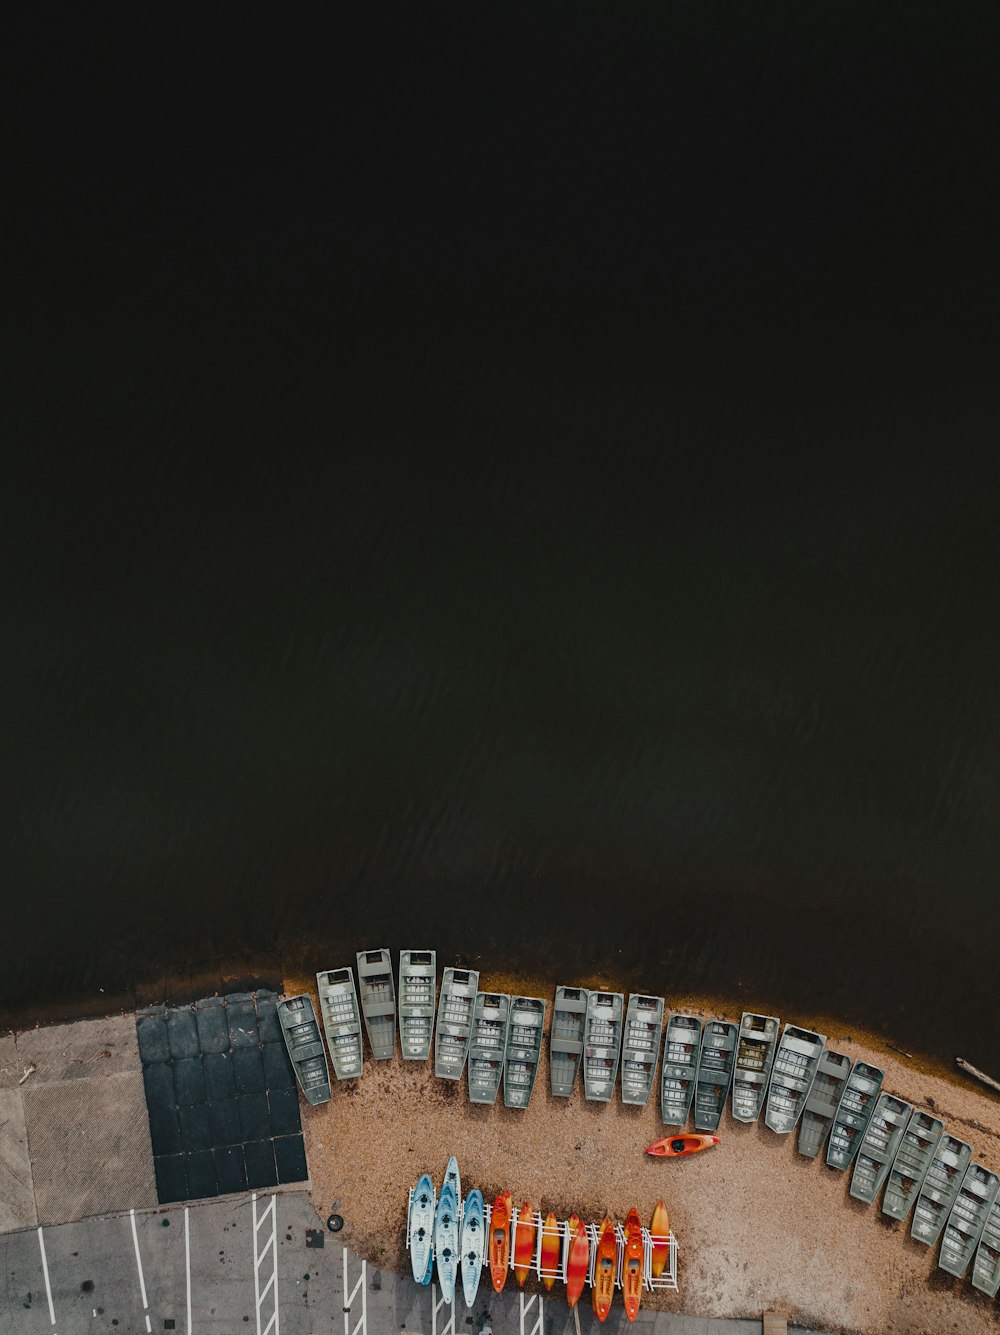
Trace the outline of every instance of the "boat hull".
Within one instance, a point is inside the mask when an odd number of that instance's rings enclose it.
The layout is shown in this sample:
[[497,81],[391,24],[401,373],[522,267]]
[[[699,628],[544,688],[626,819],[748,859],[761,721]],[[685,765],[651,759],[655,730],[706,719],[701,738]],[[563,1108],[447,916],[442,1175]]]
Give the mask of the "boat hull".
[[413,1278],[418,1284],[425,1285],[429,1283],[433,1261],[433,1238],[435,1218],[435,1188],[429,1174],[424,1174],[418,1181],[411,1201],[409,1224],[411,1265]]
[[485,1243],[485,1207],[481,1191],[477,1188],[466,1196],[462,1217],[461,1240],[461,1273],[464,1299],[468,1309],[473,1309],[482,1277]]
[[581,1296],[589,1268],[590,1252],[590,1242],[585,1224],[574,1213],[568,1222],[569,1236],[569,1248],[566,1271],[567,1301],[570,1308],[575,1306]]
[[504,1191],[496,1199],[491,1210],[490,1233],[488,1250],[491,1279],[494,1289],[498,1293],[502,1291],[505,1285],[509,1266],[511,1241],[511,1220],[512,1208],[510,1191]]
[[669,1214],[662,1199],[656,1204],[650,1225],[651,1243],[651,1274],[655,1279],[661,1276],[669,1258],[669,1237],[670,1229]]
[[711,1148],[721,1142],[717,1135],[700,1135],[685,1133],[680,1135],[662,1139],[647,1147],[646,1153],[655,1157],[683,1157]]

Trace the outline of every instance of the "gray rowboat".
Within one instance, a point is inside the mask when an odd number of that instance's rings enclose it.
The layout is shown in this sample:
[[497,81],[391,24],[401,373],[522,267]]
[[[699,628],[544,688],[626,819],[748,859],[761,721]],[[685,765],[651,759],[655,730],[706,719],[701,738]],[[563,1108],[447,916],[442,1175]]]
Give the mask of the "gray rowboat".
[[331,1099],[331,1085],[326,1056],[312,1001],[308,995],[302,994],[278,1001],[276,1007],[281,1030],[298,1083],[307,1102],[314,1107]]
[[816,1157],[822,1149],[832,1125],[852,1064],[849,1056],[825,1048],[820,1058],[814,1082],[803,1107],[798,1135],[798,1152],[807,1157]]
[[751,1123],[757,1120],[764,1103],[780,1027],[780,1019],[746,1011],[741,1018],[732,1087],[732,1116],[738,1121]]
[[550,1084],[552,1096],[569,1097],[573,1092],[582,1060],[588,996],[587,989],[564,986],[556,986],[550,1042]]
[[470,1103],[491,1105],[495,1102],[503,1073],[508,1034],[510,999],[508,995],[479,992],[475,1001],[468,1059],[468,1083]]
[[980,1241],[987,1220],[1000,1186],[1000,1177],[975,1162],[969,1166],[957,1198],[946,1223],[942,1239],[939,1265],[941,1269],[960,1278],[964,1275]]
[[929,1168],[936,1148],[944,1129],[943,1121],[920,1110],[914,1110],[910,1117],[892,1164],[883,1199],[882,1211],[896,1220],[904,1220],[909,1214]]
[[545,1002],[540,998],[515,996],[510,1003],[510,1018],[504,1068],[504,1105],[511,1108],[527,1108],[537,1077],[543,1039]]
[[666,1024],[661,1072],[661,1119],[664,1125],[683,1126],[687,1119],[694,1099],[702,1036],[702,1024],[699,1018],[691,1015],[671,1013]]
[[395,1044],[396,1002],[390,952],[384,948],[357,953],[357,964],[361,1009],[369,1041],[375,1060],[389,1060],[394,1056]]
[[873,1115],[884,1078],[884,1072],[880,1069],[863,1062],[856,1062],[846,1082],[831,1130],[826,1155],[827,1166],[845,1171],[852,1163]]
[[849,1195],[869,1205],[875,1200],[885,1181],[912,1109],[912,1104],[884,1092],[880,1097],[856,1156]]
[[665,1004],[663,998],[634,993],[629,999],[624,1028],[621,1067],[621,1088],[623,1104],[643,1106],[647,1103],[653,1086],[660,1041]]
[[439,1002],[435,1040],[435,1075],[440,1078],[457,1080],[461,1077],[467,1057],[479,976],[478,972],[449,967],[444,970]]
[[739,1029],[736,1023],[710,1019],[704,1025],[694,1101],[694,1124],[696,1132],[713,1133],[718,1129],[732,1079]]
[[316,975],[320,1004],[320,1009],[335,1074],[338,1080],[357,1078],[363,1074],[363,1056],[360,1011],[352,969],[345,969],[323,971]]
[[983,1232],[976,1251],[972,1275],[972,1286],[992,1297],[995,1296],[1000,1286],[1000,1193],[998,1193],[986,1216]]
[[608,1102],[613,1098],[621,1049],[624,1006],[624,994],[593,991],[588,995],[584,1047],[584,1091],[586,1100]]
[[430,1054],[434,1025],[436,993],[436,951],[402,950],[400,954],[398,1000],[401,1053],[404,1059],[426,1061]]
[[972,1156],[972,1146],[945,1132],[938,1143],[917,1198],[910,1234],[916,1240],[931,1246],[936,1242],[956,1201]]
[[798,1122],[813,1085],[826,1040],[824,1035],[786,1024],[775,1055],[766,1101],[765,1124],[777,1134],[786,1134],[792,1131]]

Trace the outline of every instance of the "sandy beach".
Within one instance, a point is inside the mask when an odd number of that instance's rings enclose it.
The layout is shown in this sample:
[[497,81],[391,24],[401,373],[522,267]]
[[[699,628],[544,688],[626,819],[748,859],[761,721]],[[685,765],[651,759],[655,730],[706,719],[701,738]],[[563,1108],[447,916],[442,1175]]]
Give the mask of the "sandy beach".
[[[658,1198],[665,1199],[679,1244],[678,1291],[643,1300],[667,1309],[715,1317],[758,1317],[764,1309],[784,1310],[796,1322],[854,1335],[933,1335],[952,1330],[974,1335],[1000,1331],[999,1304],[937,1268],[937,1254],[909,1237],[909,1228],[848,1197],[849,1176],[798,1155],[794,1135],[778,1136],[761,1123],[746,1127],[724,1114],[717,1148],[680,1161],[653,1159],[642,1151],[664,1133],[655,1098],[643,1109],[587,1103],[579,1086],[569,1101],[550,1097],[547,1045],[530,1107],[525,1111],[470,1106],[465,1083],[435,1079],[431,1063],[367,1061],[362,1080],[335,1085],[331,1104],[303,1111],[314,1206],[323,1219],[336,1207],[346,1220],[343,1238],[372,1263],[399,1271],[409,1268],[404,1246],[407,1192],[424,1170],[440,1180],[450,1153],[459,1159],[464,1191],[478,1185],[488,1200],[506,1186],[516,1199],[565,1217],[573,1210],[596,1222],[606,1213],[621,1220],[634,1204],[647,1223]],[[886,1069],[885,1088],[939,1115],[951,1130],[972,1143],[977,1160],[1000,1172],[1000,1101],[988,1091],[894,1053],[876,1036],[845,1032],[827,1020],[823,1029],[836,1049]],[[544,996],[551,1021],[552,987],[540,981],[483,976],[479,986]],[[709,1008],[693,999],[671,998],[673,1006],[731,1019],[738,1008]],[[286,992],[312,990],[306,977],[286,977]],[[797,1023],[817,1023],[818,1017],[796,1016]]]

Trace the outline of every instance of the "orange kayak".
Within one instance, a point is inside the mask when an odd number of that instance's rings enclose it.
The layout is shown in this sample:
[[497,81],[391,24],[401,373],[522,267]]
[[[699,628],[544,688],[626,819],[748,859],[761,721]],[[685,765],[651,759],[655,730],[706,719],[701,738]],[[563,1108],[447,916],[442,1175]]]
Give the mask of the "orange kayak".
[[528,1275],[534,1255],[536,1228],[531,1205],[526,1200],[518,1212],[519,1218],[515,1228],[514,1249],[514,1273],[518,1284],[523,1287]]
[[616,1239],[614,1227],[606,1216],[601,1224],[596,1251],[594,1282],[592,1297],[593,1309],[600,1322],[604,1323],[609,1313],[614,1292],[616,1265]]
[[625,1310],[629,1321],[634,1321],[638,1313],[641,1301],[644,1251],[640,1219],[636,1209],[632,1207],[627,1217],[625,1226],[626,1240],[624,1251],[624,1267],[622,1279]]
[[555,1280],[560,1260],[560,1237],[558,1227],[558,1222],[554,1213],[550,1211],[547,1215],[542,1230],[540,1257],[542,1273],[542,1281],[547,1290],[551,1290]]
[[489,1261],[492,1283],[497,1294],[503,1290],[507,1275],[510,1256],[510,1247],[511,1193],[505,1189],[496,1199],[492,1207],[490,1228]]
[[567,1300],[570,1308],[574,1308],[581,1295],[588,1271],[590,1246],[586,1227],[575,1213],[570,1216],[568,1223],[570,1243],[567,1265]]
[[662,1139],[647,1147],[646,1153],[655,1156],[678,1157],[695,1153],[714,1146],[720,1143],[720,1137],[713,1135],[681,1134]]
[[664,1201],[660,1200],[654,1210],[650,1227],[652,1241],[652,1247],[651,1270],[653,1277],[659,1277],[662,1273],[667,1261],[669,1253],[669,1234],[670,1228],[669,1217]]

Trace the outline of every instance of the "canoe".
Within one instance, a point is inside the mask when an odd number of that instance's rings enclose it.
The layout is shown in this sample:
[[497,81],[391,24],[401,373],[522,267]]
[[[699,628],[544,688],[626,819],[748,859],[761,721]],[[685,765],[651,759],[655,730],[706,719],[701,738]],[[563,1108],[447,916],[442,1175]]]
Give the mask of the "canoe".
[[732,1079],[739,1029],[736,1023],[710,1019],[704,1024],[694,1100],[694,1125],[697,1132],[714,1132],[718,1128],[725,1105]]
[[939,1267],[960,1279],[964,1275],[979,1243],[987,1219],[1000,1187],[1000,1178],[980,1164],[972,1163],[968,1168],[957,1198],[946,1223],[942,1237]]
[[511,1238],[511,1193],[506,1189],[496,1199],[492,1207],[490,1224],[489,1261],[492,1284],[497,1293],[502,1291],[506,1281],[510,1258]]
[[514,996],[510,1005],[510,1019],[504,1067],[504,1105],[511,1108],[524,1108],[528,1106],[535,1083],[540,1061],[543,1035],[545,1002],[539,998]]
[[316,976],[321,1014],[335,1074],[338,1080],[357,1078],[363,1074],[362,1024],[353,971],[349,968],[318,972]]
[[424,1173],[418,1181],[411,1200],[409,1216],[409,1229],[411,1264],[413,1277],[418,1284],[426,1285],[430,1281],[433,1258],[433,1236],[435,1217],[435,1189],[429,1174]]
[[972,1146],[946,1133],[939,1140],[916,1201],[910,1235],[916,1240],[931,1246],[936,1242],[956,1201],[972,1157]]
[[455,1188],[451,1181],[446,1180],[438,1199],[434,1230],[434,1249],[439,1283],[443,1300],[449,1304],[453,1302],[457,1273],[459,1250],[459,1218],[458,1201]]
[[716,1135],[684,1133],[680,1135],[665,1138],[647,1146],[646,1153],[658,1157],[682,1157],[712,1147],[720,1142],[720,1138]]
[[510,997],[505,994],[478,993],[475,1000],[468,1058],[468,1087],[470,1103],[492,1105],[496,1099],[501,1080],[507,1043]]
[[859,1061],[854,1066],[847,1080],[834,1118],[826,1153],[827,1166],[845,1171],[853,1161],[873,1115],[885,1074],[881,1069]]
[[909,1119],[905,1131],[893,1160],[883,1199],[882,1211],[893,1218],[904,1221],[916,1200],[944,1128],[943,1121],[919,1110],[914,1110]]
[[661,1074],[661,1119],[664,1125],[683,1126],[687,1119],[693,1102],[701,1047],[701,1020],[691,1015],[674,1013],[667,1019]]
[[525,1201],[517,1212],[517,1220],[514,1230],[514,1274],[518,1285],[523,1287],[531,1268],[534,1255],[536,1238],[536,1222],[530,1202]]
[[850,1190],[851,1196],[867,1204],[875,1200],[887,1176],[912,1109],[912,1104],[884,1092],[879,1099],[856,1155]]
[[540,1257],[540,1277],[547,1290],[551,1290],[556,1279],[559,1275],[561,1252],[561,1236],[558,1222],[554,1213],[550,1211],[547,1215],[541,1230]]
[[385,949],[357,952],[357,965],[362,1016],[375,1060],[389,1060],[395,1055],[396,1001],[390,952]]
[[813,1084],[804,1104],[799,1127],[797,1148],[799,1153],[807,1157],[816,1157],[821,1150],[830,1131],[852,1064],[850,1057],[826,1048],[821,1055]]
[[757,1120],[764,1102],[781,1022],[775,1017],[745,1012],[741,1018],[732,1087],[732,1115],[738,1121],[751,1123]]
[[983,1232],[977,1249],[973,1266],[972,1286],[992,1297],[995,1296],[1000,1285],[1000,1193],[998,1193],[986,1216]]
[[669,1258],[669,1238],[670,1230],[669,1217],[664,1201],[660,1200],[655,1207],[650,1225],[651,1245],[651,1274],[655,1279],[661,1276]]
[[439,1002],[435,1040],[435,1076],[456,1081],[461,1077],[467,1057],[479,976],[478,972],[450,968],[444,969]]
[[638,1313],[641,1301],[643,1276],[644,1248],[641,1225],[637,1210],[633,1207],[626,1218],[622,1281],[623,1299],[627,1317],[630,1322],[634,1321]]
[[464,1296],[466,1307],[471,1310],[475,1303],[483,1268],[485,1244],[485,1207],[481,1191],[477,1187],[466,1196],[462,1215],[461,1238],[461,1271]]
[[786,1134],[792,1131],[798,1122],[812,1088],[826,1041],[824,1035],[786,1024],[775,1055],[766,1101],[765,1124],[777,1134]]
[[331,1081],[324,1047],[311,998],[306,994],[277,1001],[276,1009],[283,1038],[300,1088],[307,1102],[313,1107],[331,1099]]
[[624,1006],[624,994],[593,991],[588,994],[584,1047],[584,1093],[587,1100],[607,1102],[613,1097],[620,1054]]
[[629,999],[624,1026],[621,1065],[621,1091],[623,1104],[646,1106],[652,1089],[656,1068],[665,1004],[662,997],[633,994]]
[[563,986],[556,986],[550,1043],[550,1083],[552,1096],[569,1097],[573,1092],[582,1060],[588,993],[586,989]]
[[400,954],[398,1000],[398,1007],[401,1051],[404,1059],[425,1061],[429,1058],[434,1026],[436,982],[436,951],[401,950]]
[[570,1308],[574,1308],[582,1293],[589,1269],[590,1251],[590,1241],[586,1226],[575,1213],[570,1216],[567,1226],[569,1242],[566,1270],[567,1301]]
[[592,1299],[593,1310],[602,1324],[606,1320],[612,1303],[616,1277],[617,1241],[614,1227],[606,1216],[599,1229],[596,1247]]

